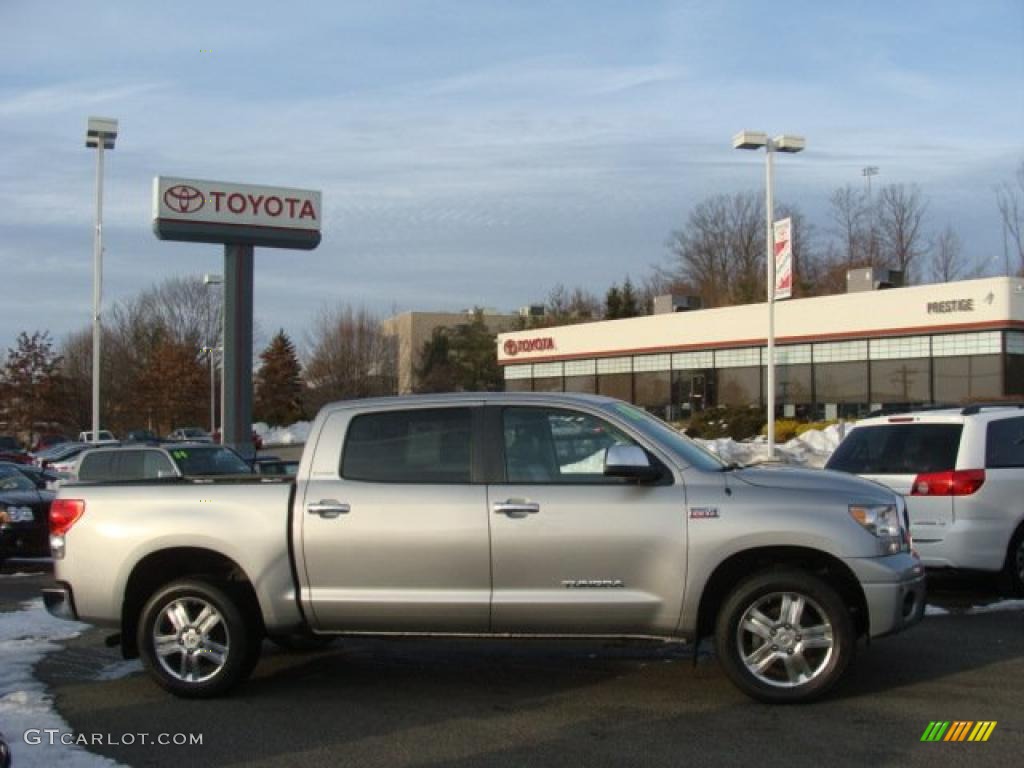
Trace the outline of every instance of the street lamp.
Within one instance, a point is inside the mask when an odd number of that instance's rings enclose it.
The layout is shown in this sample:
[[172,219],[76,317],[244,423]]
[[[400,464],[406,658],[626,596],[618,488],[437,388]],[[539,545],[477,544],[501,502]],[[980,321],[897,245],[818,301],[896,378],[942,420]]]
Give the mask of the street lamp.
[[733,136],[733,145],[735,149],[757,150],[763,147],[766,151],[766,282],[768,313],[767,355],[766,368],[768,460],[775,458],[775,398],[774,311],[776,278],[774,248],[773,217],[773,156],[775,152],[796,153],[805,149],[805,137],[792,135],[780,135],[771,140],[765,132],[742,131]]
[[[201,351],[209,353],[210,365],[210,429],[211,437],[216,431],[216,406],[215,383],[215,356],[218,351],[222,352],[222,348],[215,346],[215,342],[211,342],[211,346],[202,347]],[[203,279],[204,285],[208,286],[215,285],[223,284],[223,276],[209,273],[205,273]]]
[[89,117],[87,123],[86,147],[97,149],[96,193],[96,206],[94,240],[93,330],[92,395],[92,442],[97,442],[99,437],[100,421],[100,388],[102,277],[102,207],[104,156],[104,149],[113,150],[118,131],[117,119],[93,117]]

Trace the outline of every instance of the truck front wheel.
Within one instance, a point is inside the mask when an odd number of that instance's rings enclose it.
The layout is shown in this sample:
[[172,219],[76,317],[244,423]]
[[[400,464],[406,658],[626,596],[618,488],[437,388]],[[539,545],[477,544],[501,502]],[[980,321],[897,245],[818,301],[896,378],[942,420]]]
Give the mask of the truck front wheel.
[[767,703],[793,703],[809,701],[822,695],[839,680],[854,652],[855,636],[847,608],[840,596],[828,583],[807,572],[787,569],[756,574],[737,585],[726,599],[718,616],[716,632],[716,648],[721,664],[734,684],[751,697]]
[[246,678],[251,672],[258,657],[261,639],[228,588],[201,580],[188,579],[173,582],[159,589],[144,606],[138,627],[137,642],[144,665],[159,685],[175,695],[190,698],[206,698],[219,695]]

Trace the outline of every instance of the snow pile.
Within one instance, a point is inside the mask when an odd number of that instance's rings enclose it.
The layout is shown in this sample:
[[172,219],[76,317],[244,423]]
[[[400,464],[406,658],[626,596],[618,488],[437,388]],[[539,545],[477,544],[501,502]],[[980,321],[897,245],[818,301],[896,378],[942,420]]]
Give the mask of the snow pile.
[[[851,427],[848,423],[842,423],[828,426],[825,430],[810,430],[783,444],[776,445],[777,456],[783,463],[815,468],[823,467],[825,463]],[[731,438],[724,438],[707,440],[697,439],[697,442],[725,461],[745,465],[766,461],[768,455],[766,439],[762,437],[753,441],[738,442]]]
[[310,430],[311,422],[301,421],[286,427],[272,427],[262,422],[255,423],[252,428],[259,436],[265,446],[304,444],[308,438]]
[[29,729],[57,729],[64,734],[72,731],[57,713],[42,683],[33,678],[33,666],[47,653],[59,650],[58,641],[72,639],[88,629],[88,625],[54,618],[45,611],[41,598],[24,604],[20,611],[0,613],[0,722],[13,756],[13,765],[19,768],[62,766],[80,767],[117,766],[115,762],[87,752],[79,747],[51,744],[43,732],[43,742],[37,745],[26,744],[23,736]]

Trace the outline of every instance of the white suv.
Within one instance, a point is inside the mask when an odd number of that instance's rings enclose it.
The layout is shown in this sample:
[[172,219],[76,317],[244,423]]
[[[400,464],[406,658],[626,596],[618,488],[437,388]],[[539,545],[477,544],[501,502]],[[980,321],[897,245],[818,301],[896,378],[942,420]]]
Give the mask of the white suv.
[[1024,405],[1011,404],[975,405],[954,409],[928,410],[869,418],[858,422],[826,463],[826,468],[853,473],[881,483],[906,496],[912,538],[925,566],[1003,572],[1013,591],[1024,595]]

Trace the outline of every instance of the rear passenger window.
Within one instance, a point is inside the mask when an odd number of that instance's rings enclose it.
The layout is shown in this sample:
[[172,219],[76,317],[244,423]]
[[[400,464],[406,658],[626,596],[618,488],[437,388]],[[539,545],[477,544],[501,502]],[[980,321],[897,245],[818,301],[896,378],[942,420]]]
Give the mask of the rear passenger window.
[[120,461],[116,472],[118,480],[137,480],[143,478],[143,453],[139,451],[125,451],[120,453],[118,457]]
[[157,451],[144,451],[143,477],[146,479],[155,479],[165,477],[172,477],[176,475],[173,467],[169,459],[164,455]]
[[112,480],[114,475],[113,468],[114,451],[103,451],[84,456],[77,476],[80,481],[95,482],[100,482]]
[[986,442],[986,467],[994,469],[999,468],[1019,468],[1024,467],[1024,417],[1020,417],[990,422],[987,427]]
[[918,474],[955,470],[962,429],[961,424],[896,424],[860,427],[853,430],[843,441],[826,464],[826,468],[857,474],[887,475]]
[[342,457],[341,475],[347,479],[387,483],[470,483],[471,477],[472,436],[470,408],[446,408],[392,411],[356,416],[348,427]]

